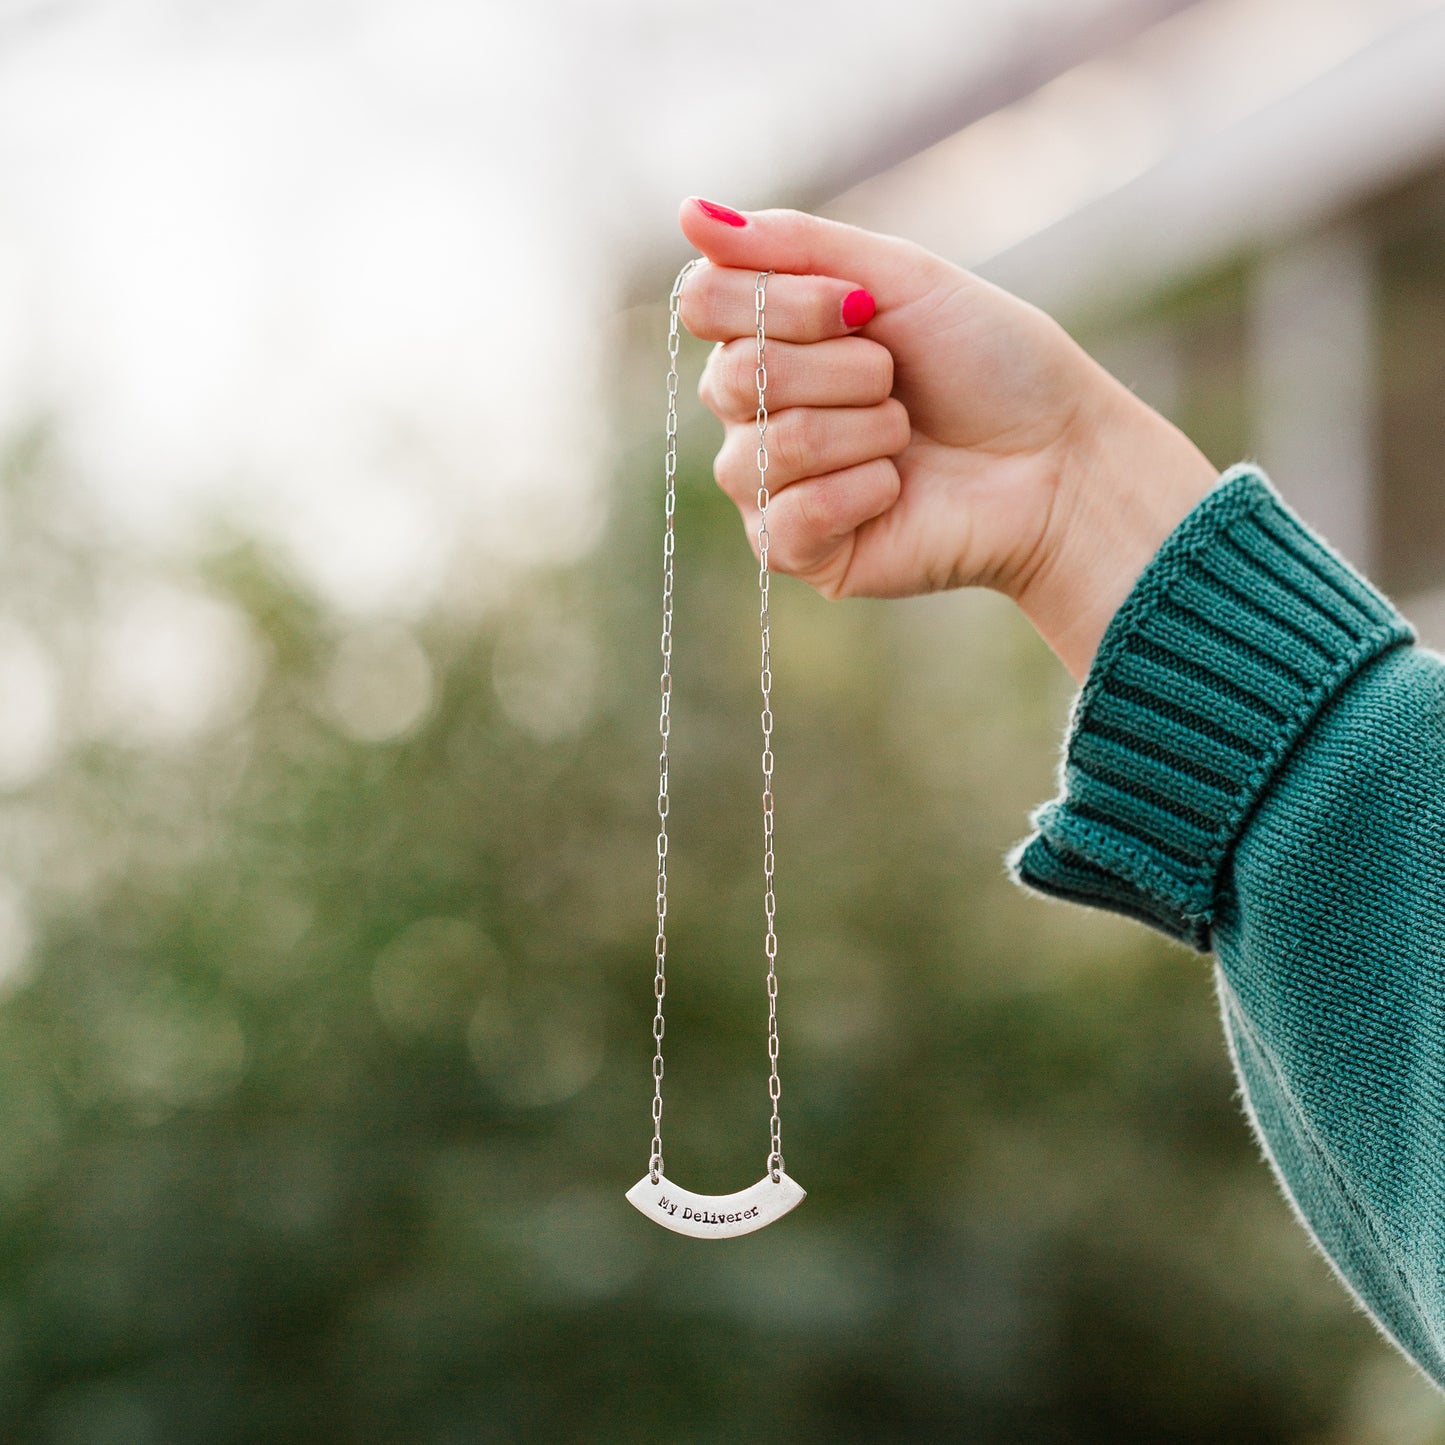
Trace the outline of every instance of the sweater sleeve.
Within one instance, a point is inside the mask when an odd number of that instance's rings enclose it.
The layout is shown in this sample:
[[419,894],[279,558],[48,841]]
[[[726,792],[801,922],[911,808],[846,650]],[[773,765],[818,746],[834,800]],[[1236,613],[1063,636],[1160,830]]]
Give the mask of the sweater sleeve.
[[1223,1024],[1252,1124],[1289,1199],[1331,1264],[1378,1324],[1437,1384],[1445,1385],[1445,658],[1420,647],[1396,608],[1293,514],[1256,467],[1232,468],[1167,539],[1111,622],[1071,712],[1056,797],[1033,813],[1034,832],[1008,855],[1012,876],[1030,890],[1134,916],[1200,952],[1213,951]]

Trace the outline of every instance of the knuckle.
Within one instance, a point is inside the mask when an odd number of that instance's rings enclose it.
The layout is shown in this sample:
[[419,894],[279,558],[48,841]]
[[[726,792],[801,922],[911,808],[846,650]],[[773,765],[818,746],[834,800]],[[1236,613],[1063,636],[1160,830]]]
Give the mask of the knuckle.
[[[797,541],[795,528],[783,517],[774,518],[770,513],[769,532],[769,570],[792,576],[798,575],[804,568],[802,553]],[[756,535],[752,538],[755,554],[758,550]]]
[[793,501],[791,520],[797,535],[810,539],[815,554],[821,546],[831,546],[854,531],[866,517],[879,514],[896,500],[900,488],[896,467],[888,459],[877,459],[829,476],[817,478],[788,492]]
[[795,498],[794,515],[797,527],[803,534],[819,539],[832,538],[839,529],[839,509],[835,489],[820,481],[799,489]]
[[744,455],[744,449],[739,440],[739,430],[729,425],[722,445],[714,459],[713,470],[716,483],[724,493],[740,505],[755,496],[755,474],[752,455]]
[[678,316],[684,327],[695,336],[705,335],[707,319],[715,313],[716,304],[712,297],[712,289],[707,283],[708,275],[704,272],[695,276],[691,285],[685,287],[678,302]]
[[911,424],[907,408],[895,398],[889,398],[882,403],[885,414],[884,420],[886,440],[889,445],[888,456],[901,451],[908,445],[911,437]]
[[868,376],[870,389],[873,394],[882,398],[891,396],[894,380],[894,360],[892,352],[885,346],[864,338],[856,338],[863,341],[869,347]]
[[706,407],[716,415],[722,416],[722,397],[719,384],[720,356],[723,348],[720,343],[711,352],[700,376],[697,387],[698,397]]
[[816,413],[805,409],[795,409],[787,414],[786,419],[777,429],[770,448],[770,457],[789,477],[806,476],[812,469],[819,451],[820,429]]
[[679,301],[678,314],[683,325],[692,335],[705,340],[725,340],[737,334],[735,327],[730,326],[730,313],[725,292],[711,272],[707,271],[698,276],[696,284],[685,289]]
[[698,391],[703,403],[722,420],[737,420],[753,413],[755,409],[754,358],[745,345],[737,341],[717,344],[710,356],[699,382]]
[[756,401],[755,382],[755,358],[746,345],[739,340],[724,344],[714,354],[714,382],[719,403],[731,415],[738,416],[753,410]]
[[902,491],[902,479],[898,468],[892,459],[881,459],[873,465],[879,470],[878,488],[882,503],[879,512],[890,509],[900,498]]

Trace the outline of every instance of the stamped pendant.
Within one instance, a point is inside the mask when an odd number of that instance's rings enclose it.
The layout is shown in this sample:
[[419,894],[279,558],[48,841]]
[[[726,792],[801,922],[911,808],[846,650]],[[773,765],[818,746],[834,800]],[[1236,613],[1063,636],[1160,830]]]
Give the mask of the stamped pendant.
[[706,1239],[737,1237],[759,1230],[787,1214],[806,1197],[806,1191],[783,1172],[775,1183],[770,1174],[743,1191],[721,1196],[696,1194],[673,1185],[661,1174],[654,1183],[649,1172],[625,1196],[642,1213],[664,1227],[681,1234]]

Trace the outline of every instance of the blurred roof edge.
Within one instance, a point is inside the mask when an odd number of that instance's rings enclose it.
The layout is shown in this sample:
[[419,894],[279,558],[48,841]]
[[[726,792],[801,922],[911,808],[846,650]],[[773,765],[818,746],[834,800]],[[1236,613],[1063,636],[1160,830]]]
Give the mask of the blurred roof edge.
[[[873,146],[844,155],[789,183],[785,204],[801,209],[821,210],[830,199],[885,172],[988,115],[1023,98],[1090,59],[1112,51],[1167,20],[1197,6],[1202,0],[1118,0],[1113,4],[1071,20],[1058,16],[1050,33],[1042,38],[1036,28],[1022,29],[977,82],[961,90],[934,91],[913,108],[901,108],[898,123],[882,132]],[[632,271],[624,306],[646,303],[665,293],[676,262],[673,245],[665,255],[649,252]]]
[[1322,75],[1248,117],[1181,147],[1132,180],[976,266],[981,274],[1059,317],[1157,294],[1185,277],[1337,213],[1359,199],[1388,188],[1427,166],[1445,150],[1445,9],[1405,21]]
[[990,114],[1029,95],[1082,63],[1123,46],[1135,37],[1199,4],[1202,0],[1119,0],[1113,5],[1071,20],[1061,16],[1051,18],[1055,28],[1042,36],[1036,28],[1022,29],[1013,44],[1005,50],[977,83],[961,91],[935,97],[902,120],[872,147],[817,173],[809,183],[807,196],[797,204],[814,207],[887,171]]

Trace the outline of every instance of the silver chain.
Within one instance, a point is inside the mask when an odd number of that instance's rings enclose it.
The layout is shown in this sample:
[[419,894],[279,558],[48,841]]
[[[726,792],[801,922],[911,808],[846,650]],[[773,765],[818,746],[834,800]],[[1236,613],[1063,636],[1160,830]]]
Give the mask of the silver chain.
[[[662,1129],[665,1019],[669,761],[676,496],[679,323],[680,299],[686,278],[699,263],[696,258],[685,265],[676,278],[669,299],[667,414],[664,468],[665,510],[659,735],[657,919],[654,990],[655,994],[652,1125],[649,1177],[655,1185],[663,1174]],[[772,1182],[779,1183],[785,1167],[781,1148],[776,921],[771,687],[772,683],[769,597],[768,466],[765,343],[766,286],[771,272],[759,272],[755,283],[757,488],[761,658],[760,666],[763,782],[765,955],[768,1008],[767,1046],[769,1059],[770,1141],[767,1169]]]
[[756,279],[755,293],[757,424],[758,438],[756,457],[759,482],[757,490],[761,658],[760,666],[763,782],[765,952],[767,963],[769,1094],[771,1102],[769,1172],[774,1183],[779,1182],[783,1169],[779,1109],[781,1087],[778,1068],[779,1042],[778,1034],[774,870],[774,818],[771,690],[769,589],[768,472],[765,343],[765,310],[767,281],[772,272],[761,272]]
[[653,1126],[649,1172],[651,1182],[657,1183],[663,1171],[661,1130],[663,1105],[662,1086],[664,1071],[663,1041],[665,1030],[667,876],[669,798],[668,793],[674,574],[677,443],[677,413],[679,330],[679,304],[684,282],[699,260],[687,262],[676,278],[669,299],[667,410],[664,470],[665,486],[665,522],[663,556],[663,614],[661,644],[659,786],[658,790],[657,885],[657,921],[654,988],[657,1005],[653,1021],[655,1048],[653,1063],[654,1093],[651,1107]]

